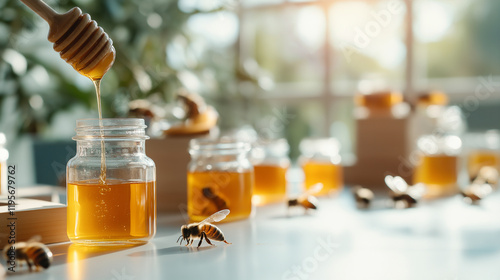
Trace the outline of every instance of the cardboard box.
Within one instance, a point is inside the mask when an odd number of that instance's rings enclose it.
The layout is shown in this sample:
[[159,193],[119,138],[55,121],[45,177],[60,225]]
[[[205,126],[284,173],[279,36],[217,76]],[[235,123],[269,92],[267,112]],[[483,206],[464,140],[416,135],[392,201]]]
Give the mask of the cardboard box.
[[185,212],[187,208],[187,167],[191,159],[188,151],[190,139],[205,137],[209,134],[202,134],[204,135],[183,136],[167,137],[163,139],[151,139],[146,142],[146,154],[156,163],[157,189],[157,208],[158,212]]
[[374,189],[383,189],[387,188],[384,181],[385,175],[397,175],[403,177],[410,184],[413,171],[413,167],[409,163],[408,158],[412,150],[412,141],[414,140],[409,138],[409,117],[400,119],[394,118],[390,116],[380,117],[374,118],[360,119],[356,120],[357,128],[357,140],[356,145],[357,159],[354,165],[345,167],[345,183],[348,185],[360,185]]
[[357,140],[356,145],[357,159],[360,161],[378,159],[382,158],[387,159],[396,159],[401,156],[405,157],[409,154],[408,123],[408,119],[396,119],[387,117],[385,118],[361,119],[356,121]]

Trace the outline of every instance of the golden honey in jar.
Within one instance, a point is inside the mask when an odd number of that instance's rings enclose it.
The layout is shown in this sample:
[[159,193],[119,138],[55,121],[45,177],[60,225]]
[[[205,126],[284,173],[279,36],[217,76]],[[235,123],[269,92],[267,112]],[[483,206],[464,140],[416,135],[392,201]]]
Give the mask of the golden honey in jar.
[[255,143],[251,153],[251,157],[254,167],[255,189],[254,187],[253,202],[257,205],[263,205],[273,203],[282,202],[286,200],[287,184],[286,174],[291,162],[288,157],[289,146],[286,139],[261,139]]
[[460,137],[453,135],[442,136],[432,135],[427,135],[418,139],[418,144],[420,157],[418,163],[415,167],[413,179],[413,183],[424,183],[426,187],[425,198],[435,198],[455,194],[458,190],[457,179],[458,181],[458,157],[461,150],[462,143]]
[[464,142],[468,150],[467,157],[467,169],[470,180],[473,181],[478,176],[479,170],[483,167],[487,166],[495,168],[496,170],[500,172],[500,132],[497,130],[489,130],[485,132],[475,133],[468,133]]
[[467,167],[469,176],[471,180],[477,177],[479,170],[483,167],[488,166],[496,168],[498,170],[500,170],[500,152],[493,150],[489,150],[483,149],[485,150],[474,150],[469,153],[467,160]]
[[8,185],[7,162],[9,156],[9,152],[8,151],[5,147],[6,143],[7,143],[5,134],[0,132],[0,194],[6,194],[7,192]]
[[301,157],[299,160],[301,166],[304,173],[304,188],[307,190],[319,183],[323,185],[323,187],[316,195],[338,194],[343,188],[343,169],[341,165],[341,158],[339,154],[340,145],[336,139],[332,138],[309,138],[301,141],[300,145]]
[[[155,164],[145,153],[145,127],[143,119],[103,119],[101,128],[98,119],[77,120],[76,136],[72,139],[77,141],[77,155],[69,161],[67,167],[67,234],[72,243],[90,245],[128,245],[143,244],[153,237],[156,231],[156,186]],[[105,164],[103,164],[101,154],[101,142],[104,142]]]
[[249,160],[247,155],[250,150],[250,144],[229,139],[193,139],[190,143],[189,151],[191,156],[191,161],[188,166],[187,183],[187,193],[188,215],[191,221],[196,222],[201,221],[216,212],[225,209],[229,209],[230,213],[224,221],[226,222],[248,218],[252,212],[252,198],[254,187],[254,177],[253,168]]

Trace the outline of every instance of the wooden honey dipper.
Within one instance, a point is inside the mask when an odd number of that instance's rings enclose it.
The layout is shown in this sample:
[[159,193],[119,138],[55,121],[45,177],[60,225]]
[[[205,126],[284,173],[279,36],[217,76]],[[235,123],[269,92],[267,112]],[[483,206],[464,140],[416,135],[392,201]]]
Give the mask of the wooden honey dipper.
[[93,80],[100,80],[112,65],[115,59],[115,50],[112,44],[112,40],[107,35],[88,14],[82,14],[81,8],[76,7],[63,14],[59,14],[41,0],[20,0],[26,5],[44,19],[49,24],[49,28],[48,40],[54,44],[54,50],[60,53],[61,58],[70,64],[76,70],[81,74],[86,76]]

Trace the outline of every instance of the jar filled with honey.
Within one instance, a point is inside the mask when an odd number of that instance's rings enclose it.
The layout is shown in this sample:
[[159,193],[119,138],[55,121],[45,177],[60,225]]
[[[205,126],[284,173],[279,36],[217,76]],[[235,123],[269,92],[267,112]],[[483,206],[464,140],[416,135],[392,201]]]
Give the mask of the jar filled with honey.
[[199,222],[218,211],[225,209],[229,209],[230,213],[224,221],[231,221],[243,219],[249,217],[252,212],[252,198],[254,186],[254,179],[253,168],[248,158],[248,154],[251,144],[230,139],[193,139],[190,143],[189,152],[191,156],[191,161],[188,166],[187,183],[187,193],[188,215],[191,221],[195,222]]
[[260,140],[256,142],[252,150],[251,156],[254,167],[255,189],[254,187],[253,202],[257,205],[262,205],[272,203],[283,202],[286,198],[287,185],[286,174],[291,162],[288,157],[289,147],[288,143],[286,139],[274,139],[272,140]]
[[473,181],[477,176],[481,168],[486,166],[493,167],[500,172],[500,132],[496,130],[489,130],[484,133],[470,134],[466,142],[468,147],[467,166],[468,174],[471,181]]
[[304,173],[304,188],[307,190],[320,183],[322,187],[320,191],[316,195],[338,194],[343,188],[343,169],[341,165],[341,158],[339,153],[340,149],[340,144],[335,138],[308,138],[301,141],[300,146],[301,156],[299,161]]
[[7,185],[8,180],[7,167],[7,161],[9,156],[9,152],[8,151],[5,147],[6,143],[7,143],[5,134],[0,132],[0,194],[3,195],[7,193]]
[[67,163],[67,233],[69,238],[73,243],[91,245],[125,245],[144,244],[156,234],[156,181],[155,164],[145,153],[145,140],[149,138],[145,133],[146,126],[143,119],[131,119],[86,119],[77,121],[76,135],[73,139],[77,141],[77,154]]
[[413,183],[424,183],[426,187],[425,198],[435,198],[455,194],[458,190],[457,179],[458,181],[458,161],[462,146],[462,141],[457,135],[426,135],[418,139],[417,144],[419,151],[419,158],[414,170]]

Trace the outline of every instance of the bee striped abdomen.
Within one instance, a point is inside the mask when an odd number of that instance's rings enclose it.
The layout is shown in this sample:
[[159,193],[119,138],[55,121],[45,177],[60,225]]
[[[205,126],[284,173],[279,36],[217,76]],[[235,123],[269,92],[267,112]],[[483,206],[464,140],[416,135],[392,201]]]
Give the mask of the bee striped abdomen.
[[217,227],[213,225],[209,224],[205,224],[201,226],[201,231],[205,233],[209,239],[219,241],[224,241],[225,239],[224,235],[221,230]]
[[33,247],[28,247],[26,250],[26,254],[34,265],[38,267],[39,266],[40,266],[46,269],[50,266],[50,257],[49,255],[43,247],[35,246],[31,246]]

